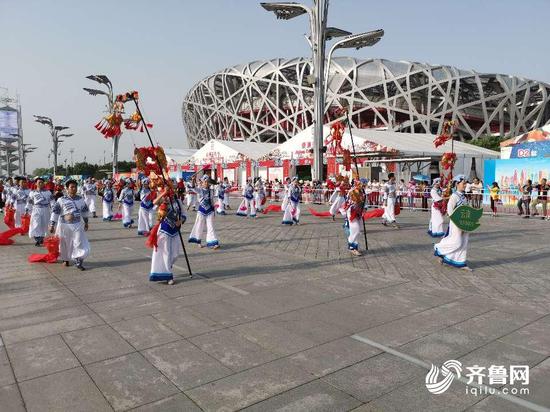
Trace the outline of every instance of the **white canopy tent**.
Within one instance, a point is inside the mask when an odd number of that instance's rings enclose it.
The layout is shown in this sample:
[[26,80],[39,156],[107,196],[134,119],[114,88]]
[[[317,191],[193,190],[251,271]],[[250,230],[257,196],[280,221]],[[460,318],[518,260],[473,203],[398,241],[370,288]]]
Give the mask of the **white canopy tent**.
[[[478,176],[483,176],[483,160],[499,158],[500,154],[494,151],[456,140],[452,143],[449,141],[436,148],[433,142],[437,136],[431,134],[398,132],[370,129],[357,129],[352,129],[356,153],[362,158],[371,157],[374,164],[379,160],[382,165],[384,162],[411,163],[412,159],[429,164],[433,161],[439,160],[444,153],[449,152],[453,149],[457,156],[454,172],[470,175],[472,171],[472,161],[475,160],[475,171]],[[273,158],[290,159],[312,158],[310,151],[313,147],[313,127],[310,126],[287,141],[279,145],[268,154]],[[353,152],[349,130],[347,127],[342,137],[342,147]],[[330,138],[330,127],[324,126],[323,131],[325,146]]]
[[214,164],[229,163],[242,160],[257,160],[276,147],[278,145],[271,143],[241,142],[219,140],[212,139],[193,154],[191,160],[196,164]]

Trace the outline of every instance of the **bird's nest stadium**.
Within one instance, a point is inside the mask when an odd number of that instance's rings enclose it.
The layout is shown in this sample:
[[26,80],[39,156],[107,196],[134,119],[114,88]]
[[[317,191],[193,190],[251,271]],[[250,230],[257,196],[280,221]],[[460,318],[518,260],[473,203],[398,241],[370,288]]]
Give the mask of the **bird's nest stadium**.
[[[456,137],[466,141],[486,135],[514,136],[550,122],[550,84],[509,75],[481,73],[447,66],[378,59],[362,60],[341,56],[331,61],[327,85],[325,122],[329,123],[337,119],[343,99],[350,108],[352,127],[375,128],[406,132],[440,134],[445,120],[457,120]],[[313,87],[307,82],[312,70],[311,60],[306,58],[285,59],[279,58],[266,61],[257,61],[228,68],[203,79],[190,90],[184,100],[182,114],[190,147],[198,148],[211,139],[282,143],[313,123]]]

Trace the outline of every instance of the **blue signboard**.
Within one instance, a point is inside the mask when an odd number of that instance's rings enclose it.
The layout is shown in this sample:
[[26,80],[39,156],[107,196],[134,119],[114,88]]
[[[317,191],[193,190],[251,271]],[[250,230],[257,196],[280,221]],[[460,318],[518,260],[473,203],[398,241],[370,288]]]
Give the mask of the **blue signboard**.
[[3,140],[15,140],[18,138],[11,135],[18,134],[18,111],[10,107],[4,107],[0,109],[0,138]]
[[546,141],[530,142],[526,143],[518,144],[512,147],[510,158],[546,158],[550,157],[550,140]]

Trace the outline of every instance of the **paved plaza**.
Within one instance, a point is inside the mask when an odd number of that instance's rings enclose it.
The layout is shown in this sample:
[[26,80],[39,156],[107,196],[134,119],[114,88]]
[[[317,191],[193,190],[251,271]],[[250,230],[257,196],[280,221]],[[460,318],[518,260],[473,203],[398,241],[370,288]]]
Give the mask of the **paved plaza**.
[[[369,253],[353,259],[347,250],[341,222],[312,217],[304,206],[301,226],[291,227],[280,225],[281,214],[262,215],[255,220],[230,215],[215,218],[221,250],[213,251],[186,244],[195,276],[188,280],[183,255],[177,262],[175,286],[149,283],[150,252],[135,231],[122,228],[121,222],[104,223],[99,219],[91,219],[89,235],[92,251],[85,272],[55,264],[28,264],[27,256],[38,251],[28,237],[17,237],[16,244],[0,248],[0,411],[231,411],[243,409],[249,411],[519,411],[550,406],[550,222],[506,217],[494,219],[484,215],[481,228],[470,236],[469,259],[473,273],[442,266],[432,253],[432,240],[426,235],[428,212],[403,212],[399,217],[401,229],[386,228],[377,221],[368,221]],[[437,395],[428,392],[425,380],[429,367],[453,359],[465,366],[529,365],[529,393],[506,396],[467,393],[466,382],[454,381],[444,393]],[[191,212],[182,232],[186,239],[195,217]]]

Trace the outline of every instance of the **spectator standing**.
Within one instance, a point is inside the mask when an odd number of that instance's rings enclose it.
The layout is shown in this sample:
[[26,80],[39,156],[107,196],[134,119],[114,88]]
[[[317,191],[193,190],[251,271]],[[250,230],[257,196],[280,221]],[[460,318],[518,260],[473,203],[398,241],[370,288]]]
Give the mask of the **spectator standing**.
[[499,200],[500,187],[499,186],[497,182],[493,182],[491,187],[487,186],[489,190],[490,194],[490,203],[493,217],[496,217],[497,213],[497,208],[496,206]]
[[524,218],[530,218],[530,210],[531,196],[533,188],[532,185],[532,181],[529,179],[526,184],[523,185],[521,189],[521,198],[517,205],[519,210],[518,215],[523,215],[524,213],[523,207],[525,207],[525,214]]
[[472,197],[472,206],[475,208],[480,208],[482,199],[483,185],[481,181],[476,177],[471,185]]
[[540,203],[542,207],[541,219],[550,220],[550,216],[548,216],[547,211],[547,206],[548,192],[550,188],[547,182],[547,178],[543,178],[538,185],[536,185],[537,192],[538,194],[536,199],[532,201],[531,206],[533,215],[537,214],[536,206]]

